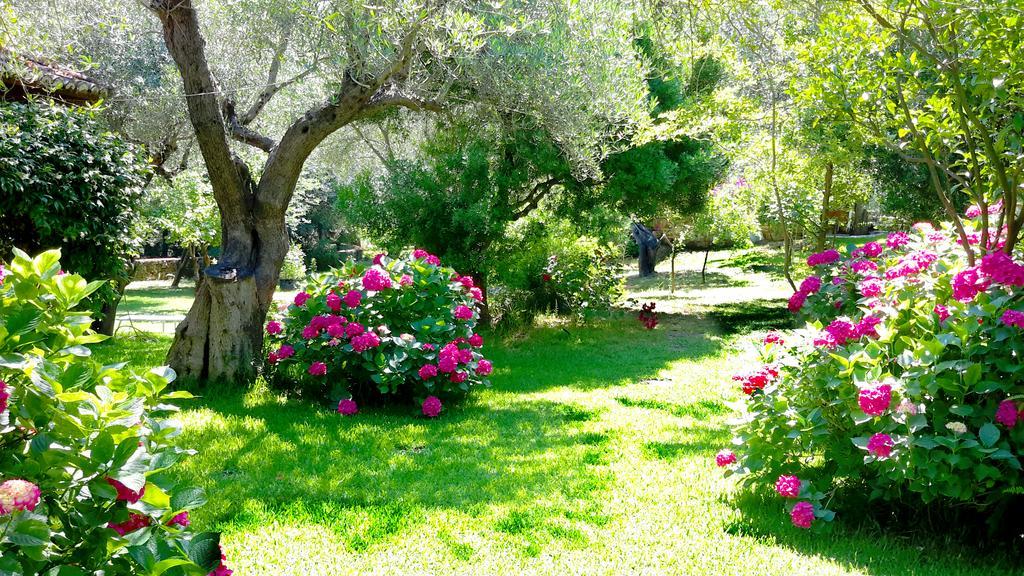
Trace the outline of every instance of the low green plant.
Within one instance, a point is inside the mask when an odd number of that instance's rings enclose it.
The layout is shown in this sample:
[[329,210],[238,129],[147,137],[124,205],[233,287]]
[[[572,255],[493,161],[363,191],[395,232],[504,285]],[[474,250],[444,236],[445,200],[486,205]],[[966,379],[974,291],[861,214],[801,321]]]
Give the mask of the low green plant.
[[90,331],[91,317],[77,306],[105,282],[88,283],[79,275],[60,272],[60,251],[47,251],[34,258],[17,249],[9,267],[0,267],[0,573],[12,575],[160,574],[179,575],[230,574],[221,564],[218,534],[191,532],[187,513],[205,502],[202,490],[176,487],[166,471],[192,452],[174,445],[180,428],[173,418],[179,410],[171,401],[191,397],[187,392],[166,390],[175,375],[168,367],[137,374],[121,364],[102,365],[91,359],[88,345],[106,339]]

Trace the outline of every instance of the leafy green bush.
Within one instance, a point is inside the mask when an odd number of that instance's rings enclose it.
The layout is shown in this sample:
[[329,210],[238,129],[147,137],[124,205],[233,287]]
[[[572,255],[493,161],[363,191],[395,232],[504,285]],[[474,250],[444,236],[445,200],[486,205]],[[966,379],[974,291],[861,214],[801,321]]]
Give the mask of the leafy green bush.
[[[871,243],[843,254],[834,250],[812,255],[807,262],[820,274],[805,279],[789,306],[807,319],[807,327],[790,335],[769,334],[763,352],[764,366],[735,377],[748,395],[745,413],[735,423],[737,454],[719,453],[718,464],[746,475],[747,483],[775,483],[777,491],[790,501],[794,524],[807,528],[816,517],[830,519],[832,515],[821,503],[839,487],[862,491],[872,498],[909,504],[934,501],[991,510],[1024,487],[1020,454],[1024,447],[1023,402],[1020,358],[1024,351],[1024,267],[999,250],[984,256],[978,266],[967,265],[965,252],[948,229],[939,232],[919,224],[913,234],[891,233],[885,243]],[[968,241],[978,243],[980,234],[973,230]]]
[[92,360],[87,345],[105,338],[90,332],[91,317],[75,308],[104,282],[88,283],[78,275],[60,273],[59,251],[44,252],[34,259],[17,250],[8,270],[0,266],[0,483],[0,573],[13,575],[158,574],[224,574],[216,533],[194,534],[188,527],[188,511],[202,504],[205,496],[196,488],[177,489],[165,471],[191,452],[173,445],[180,429],[172,418],[179,409],[169,401],[189,397],[188,393],[165,391],[175,374],[165,367],[138,374],[117,365],[103,366]]
[[339,412],[353,406],[350,397],[360,400],[389,397],[402,401],[437,402],[438,398],[465,395],[473,386],[486,385],[492,366],[479,352],[484,339],[473,331],[479,316],[474,307],[483,297],[471,279],[441,265],[437,257],[420,250],[398,259],[379,254],[372,266],[350,263],[331,272],[314,276],[284,312],[283,324],[273,320],[266,325],[271,342],[268,360],[274,386],[318,397],[339,400]]
[[[15,246],[31,251],[62,248],[66,269],[90,278],[111,279],[126,285],[130,278],[130,260],[137,254],[139,243],[134,222],[142,192],[146,164],[135,148],[103,127],[92,111],[84,109],[33,103],[0,103],[0,258],[7,257]],[[119,297],[113,286],[104,286],[94,296],[93,310],[99,311],[103,303],[114,303]]]
[[291,280],[298,280],[306,277],[307,273],[304,260],[304,256],[302,246],[294,243],[288,249],[280,274],[280,279]]

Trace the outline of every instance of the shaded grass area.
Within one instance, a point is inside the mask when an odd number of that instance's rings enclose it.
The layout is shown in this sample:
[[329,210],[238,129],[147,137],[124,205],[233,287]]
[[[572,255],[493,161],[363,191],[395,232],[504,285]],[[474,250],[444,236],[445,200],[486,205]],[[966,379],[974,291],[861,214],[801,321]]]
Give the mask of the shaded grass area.
[[192,287],[172,288],[168,286],[159,285],[136,288],[129,286],[118,307],[118,314],[177,315],[185,315],[193,302],[195,292]]
[[[587,326],[548,326],[505,337],[489,336],[485,352],[496,364],[492,387],[446,409],[439,420],[426,420],[408,406],[368,408],[355,417],[343,418],[324,407],[292,399],[259,387],[252,390],[206,389],[181,415],[186,428],[181,443],[200,451],[176,471],[182,482],[204,486],[210,503],[192,516],[196,527],[224,531],[224,548],[236,573],[248,575],[421,574],[702,574],[971,575],[1020,573],[1021,564],[1007,551],[981,552],[939,532],[920,530],[896,534],[846,516],[811,533],[791,527],[780,500],[769,494],[742,492],[713,465],[713,454],[730,443],[728,403],[740,397],[728,376],[753,360],[744,343],[788,318],[783,301],[754,300],[706,305],[662,314],[659,328],[644,331],[631,313],[618,313]],[[100,359],[146,365],[160,362],[170,338],[120,338],[94,347]]]

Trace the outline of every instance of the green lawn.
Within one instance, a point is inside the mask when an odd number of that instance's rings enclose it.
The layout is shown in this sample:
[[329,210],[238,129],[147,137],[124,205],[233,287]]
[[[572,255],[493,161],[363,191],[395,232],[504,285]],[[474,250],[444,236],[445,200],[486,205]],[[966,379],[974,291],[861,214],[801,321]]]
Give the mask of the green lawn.
[[[840,519],[821,533],[791,528],[777,498],[742,494],[713,465],[713,455],[731,439],[725,424],[739,395],[728,376],[752,361],[751,344],[768,325],[786,321],[783,285],[763,274],[713,266],[715,280],[702,288],[699,274],[682,273],[676,294],[669,294],[662,278],[631,282],[630,295],[640,301],[657,300],[663,323],[653,332],[644,331],[631,313],[621,312],[587,326],[547,326],[522,334],[490,338],[485,351],[495,362],[494,386],[431,421],[416,417],[409,408],[369,409],[352,418],[342,418],[327,407],[288,399],[264,390],[208,391],[185,412],[182,443],[199,451],[179,472],[185,481],[204,486],[211,502],[192,517],[198,528],[224,531],[224,549],[237,575],[431,574],[673,574],[975,574],[980,575],[1021,573],[1005,554],[982,553],[928,533],[909,531],[895,537]],[[119,339],[96,347],[105,359],[130,359],[137,364],[160,363],[170,337]],[[680,267],[699,270],[699,255],[682,255]]]

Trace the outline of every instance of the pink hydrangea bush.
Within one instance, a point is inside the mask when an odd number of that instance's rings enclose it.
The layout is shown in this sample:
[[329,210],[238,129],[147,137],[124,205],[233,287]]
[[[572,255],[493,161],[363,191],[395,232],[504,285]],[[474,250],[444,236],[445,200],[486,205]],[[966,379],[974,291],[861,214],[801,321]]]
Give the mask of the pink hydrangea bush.
[[275,387],[337,401],[339,414],[354,414],[355,401],[389,398],[420,405],[426,397],[454,397],[464,395],[476,386],[487,385],[494,366],[483,357],[484,338],[475,331],[479,315],[477,307],[483,296],[471,278],[441,265],[436,257],[419,249],[398,259],[380,253],[369,266],[352,262],[328,273],[313,277],[283,314],[267,323],[267,371]]
[[185,392],[168,390],[175,374],[165,367],[138,374],[119,365],[105,366],[92,359],[87,345],[105,339],[89,330],[92,321],[81,302],[106,282],[87,283],[81,276],[61,272],[59,251],[45,252],[34,258],[18,250],[0,278],[0,552],[0,574],[208,574],[219,568],[218,534],[194,532],[187,514],[205,501],[201,489],[177,487],[166,470],[191,453],[173,440],[180,434],[175,400],[191,397]]
[[[884,241],[812,255],[813,277],[801,283],[789,306],[804,322],[804,327],[782,336],[773,331],[760,346],[763,365],[735,376],[737,389],[747,396],[743,414],[734,421],[734,458],[724,466],[727,474],[740,473],[745,483],[773,486],[796,526],[808,529],[816,519],[830,519],[833,513],[822,506],[837,488],[860,490],[874,498],[905,500],[910,493],[924,502],[938,501],[981,508],[999,505],[1004,497],[1024,488],[1021,457],[1024,446],[1024,376],[1024,264],[1019,254],[981,253],[972,267],[950,227],[940,230],[922,224],[910,232],[891,233]],[[796,475],[807,485],[797,493]]]

